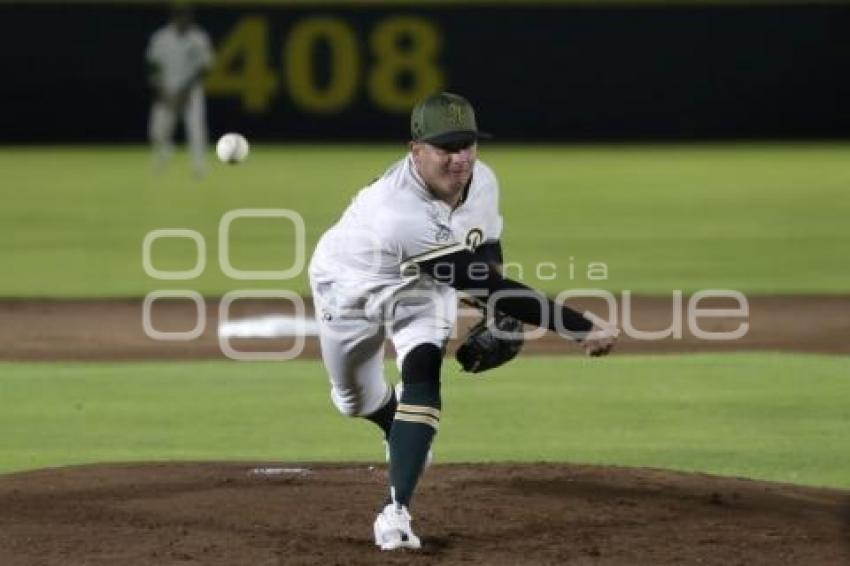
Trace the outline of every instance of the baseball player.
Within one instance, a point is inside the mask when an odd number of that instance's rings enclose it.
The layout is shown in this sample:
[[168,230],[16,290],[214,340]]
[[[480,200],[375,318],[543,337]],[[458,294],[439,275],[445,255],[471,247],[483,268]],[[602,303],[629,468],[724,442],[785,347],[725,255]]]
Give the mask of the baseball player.
[[202,80],[203,76],[212,64],[214,55],[210,40],[206,32],[193,23],[191,10],[184,4],[175,4],[172,10],[172,18],[170,22],[156,31],[151,37],[146,52],[146,58],[149,68],[149,80],[154,97],[149,119],[149,137],[152,145],[154,164],[157,169],[164,168],[173,151],[173,135],[178,117],[183,119],[195,174],[201,178],[205,173],[205,157],[207,138],[205,102]]
[[[616,340],[616,329],[595,326],[588,318],[515,281],[503,278],[500,272],[502,220],[498,209],[499,187],[493,170],[477,159],[478,139],[487,136],[478,130],[474,111],[467,99],[449,92],[426,97],[412,112],[409,153],[358,194],[337,223],[322,236],[310,261],[309,274],[318,321],[322,358],[330,378],[332,402],[343,415],[367,418],[381,428],[389,447],[389,495],[374,523],[375,544],[384,550],[420,548],[420,539],[412,532],[409,508],[418,479],[425,465],[441,417],[440,372],[444,349],[455,323],[458,289],[486,303],[496,323],[477,327],[457,355],[463,365],[477,371],[498,365],[516,355],[516,339],[497,333],[504,328],[514,329],[516,320],[548,328],[581,342],[589,355],[605,355]],[[383,362],[385,338],[392,339],[403,386],[399,398],[384,378]]]

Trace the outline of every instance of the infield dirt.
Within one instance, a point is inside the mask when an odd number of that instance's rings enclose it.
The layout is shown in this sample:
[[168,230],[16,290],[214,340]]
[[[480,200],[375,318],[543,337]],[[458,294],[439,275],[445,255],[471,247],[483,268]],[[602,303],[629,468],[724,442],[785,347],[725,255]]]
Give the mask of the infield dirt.
[[[142,324],[142,301],[135,299],[122,300],[0,300],[0,360],[123,360],[224,358],[218,338],[218,299],[207,299],[205,308],[206,324],[200,337],[191,341],[159,341],[146,336]],[[776,296],[748,298],[749,317],[703,318],[699,323],[701,328],[713,332],[730,331],[747,321],[750,330],[740,340],[700,340],[689,331],[686,311],[681,317],[683,332],[681,339],[639,340],[623,335],[616,349],[618,353],[726,352],[750,350],[850,354],[850,296]],[[161,301],[155,302],[151,312],[151,323],[157,330],[170,332],[187,331],[195,326],[197,318],[196,307],[191,301]],[[672,298],[636,297],[630,310],[634,327],[641,330],[658,330],[670,327],[673,316]],[[230,319],[273,314],[293,314],[291,304],[264,300],[246,300],[232,304]],[[581,349],[552,333],[547,333],[540,339],[526,341],[523,354],[581,354]],[[293,339],[233,339],[232,346],[239,351],[281,352],[292,348]],[[602,314],[606,312],[602,301],[573,301],[575,306]],[[306,341],[302,357],[318,358],[318,342],[310,336]],[[704,308],[733,308],[737,304],[728,300],[705,300],[700,305]],[[478,317],[461,317],[456,334],[460,336]],[[453,353],[458,343],[456,338],[447,348]],[[310,301],[305,299],[308,315]]]

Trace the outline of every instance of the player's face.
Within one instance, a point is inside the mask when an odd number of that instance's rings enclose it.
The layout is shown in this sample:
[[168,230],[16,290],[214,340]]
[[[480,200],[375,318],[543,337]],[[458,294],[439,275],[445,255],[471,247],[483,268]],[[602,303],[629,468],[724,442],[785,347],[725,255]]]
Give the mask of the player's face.
[[428,143],[416,142],[411,143],[412,155],[418,171],[423,180],[437,197],[453,206],[457,203],[464,189],[470,180],[477,155],[477,142],[473,141],[451,145],[435,146]]

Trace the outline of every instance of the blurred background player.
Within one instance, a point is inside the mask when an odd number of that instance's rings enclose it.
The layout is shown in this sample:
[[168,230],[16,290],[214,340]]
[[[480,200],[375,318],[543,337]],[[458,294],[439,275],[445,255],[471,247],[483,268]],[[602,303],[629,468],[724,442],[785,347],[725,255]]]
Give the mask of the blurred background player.
[[149,82],[152,88],[154,97],[149,119],[149,136],[152,146],[154,166],[158,171],[167,165],[174,148],[174,133],[177,120],[182,116],[194,171],[199,178],[206,172],[205,158],[207,139],[207,130],[203,76],[212,64],[214,56],[209,35],[194,22],[192,11],[187,4],[179,3],[172,6],[171,21],[154,32],[150,39],[146,53],[149,70]]

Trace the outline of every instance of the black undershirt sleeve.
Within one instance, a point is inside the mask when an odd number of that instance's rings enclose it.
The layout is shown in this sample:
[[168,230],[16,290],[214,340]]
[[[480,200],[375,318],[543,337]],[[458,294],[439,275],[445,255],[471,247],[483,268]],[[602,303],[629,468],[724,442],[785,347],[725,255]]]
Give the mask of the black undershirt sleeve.
[[498,269],[501,273],[501,267],[503,263],[503,253],[501,244],[499,240],[493,240],[495,241],[486,242],[477,248],[473,255],[488,263],[498,266]]
[[499,271],[502,260],[501,246],[498,242],[482,244],[474,253],[468,250],[457,251],[444,256],[419,262],[415,262],[420,272],[457,289],[474,294],[484,293],[486,297],[499,293],[494,305],[497,310],[526,323],[544,327],[556,332],[564,333],[577,340],[584,338],[581,334],[591,331],[593,323],[585,318],[578,312],[564,305],[558,305],[541,293],[516,281],[504,278]]

